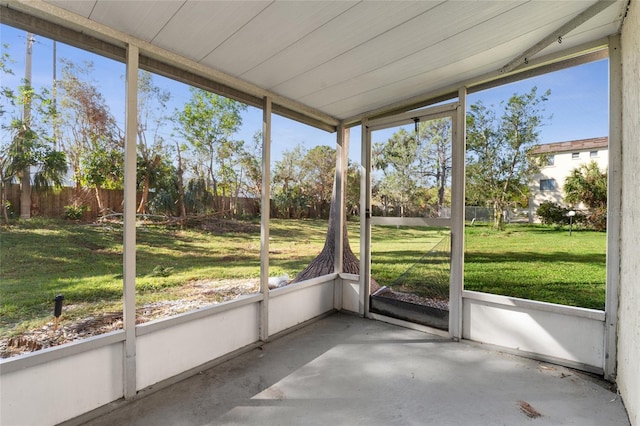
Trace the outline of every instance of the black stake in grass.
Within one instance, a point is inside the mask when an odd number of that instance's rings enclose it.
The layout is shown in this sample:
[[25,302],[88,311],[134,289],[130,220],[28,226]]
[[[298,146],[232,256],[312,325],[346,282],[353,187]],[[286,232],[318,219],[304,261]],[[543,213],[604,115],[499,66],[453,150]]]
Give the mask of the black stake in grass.
[[64,299],[64,295],[60,294],[54,298],[55,305],[54,306],[54,331],[56,331],[58,326],[59,317],[61,316],[62,312],[62,304]]

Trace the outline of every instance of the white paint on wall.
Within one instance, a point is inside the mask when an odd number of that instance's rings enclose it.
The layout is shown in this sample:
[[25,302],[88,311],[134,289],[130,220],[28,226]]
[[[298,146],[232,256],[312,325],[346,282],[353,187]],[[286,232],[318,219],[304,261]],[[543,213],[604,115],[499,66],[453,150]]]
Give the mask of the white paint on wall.
[[[334,297],[334,279],[323,283],[305,287],[301,287],[299,290],[282,292],[274,291],[270,294],[269,309],[269,324],[268,328],[270,336],[327,312],[333,309]],[[288,290],[286,287],[282,290]]]
[[137,385],[139,390],[197,367],[226,354],[255,342],[258,340],[258,303],[253,303],[206,317],[142,335],[137,338]]
[[97,408],[123,396],[123,342],[117,343],[66,357],[6,374],[2,374],[0,388],[0,425],[38,426],[56,424]]
[[[534,301],[518,306],[512,303],[513,299],[502,296],[486,295],[496,299],[504,299],[504,303],[495,303],[463,297],[463,338],[519,351],[538,354],[546,357],[568,361],[572,364],[582,364],[590,366],[595,370],[602,369],[604,352],[604,318],[597,315],[572,315],[561,311],[553,312],[545,305],[540,309],[533,308]],[[569,313],[571,308],[558,306]]]
[[640,425],[640,2],[631,0],[626,18],[623,25],[621,38],[622,52],[622,104],[623,108],[622,127],[622,199],[620,283],[618,321],[618,365],[617,384],[628,412],[632,425]]
[[344,276],[342,282],[342,309],[352,312],[357,313],[359,312],[359,275],[354,275],[351,277]]

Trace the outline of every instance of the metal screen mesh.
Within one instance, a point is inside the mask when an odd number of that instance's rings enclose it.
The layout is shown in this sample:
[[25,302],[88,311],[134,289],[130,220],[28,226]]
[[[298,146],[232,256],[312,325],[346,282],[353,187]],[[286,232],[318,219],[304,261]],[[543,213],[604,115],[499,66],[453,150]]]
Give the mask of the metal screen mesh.
[[442,309],[448,309],[450,268],[450,236],[446,235],[432,249],[427,252],[414,264],[387,287],[396,295],[403,294],[408,302],[430,306],[436,306]]

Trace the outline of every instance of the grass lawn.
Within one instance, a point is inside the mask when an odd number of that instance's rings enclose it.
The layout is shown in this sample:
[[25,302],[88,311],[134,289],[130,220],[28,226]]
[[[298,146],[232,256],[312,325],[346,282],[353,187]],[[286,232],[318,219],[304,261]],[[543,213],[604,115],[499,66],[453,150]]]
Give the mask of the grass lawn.
[[448,300],[449,294],[449,280],[450,235],[449,228],[408,227],[382,226],[374,226],[372,230],[371,265],[371,277],[381,286],[387,286],[397,291],[416,294],[420,296]]
[[[62,221],[34,219],[0,228],[0,338],[41,326],[52,320],[53,300],[58,293],[65,296],[65,319],[70,321],[105,312],[122,311],[122,227],[114,224],[88,225]],[[465,263],[465,285],[467,289],[598,309],[604,308],[605,258],[606,234],[575,230],[571,238],[567,231],[546,227],[510,225],[505,232],[496,232],[485,226],[467,227]],[[233,232],[215,232],[199,229],[169,229],[154,225],[139,227],[137,233],[137,305],[141,306],[158,301],[178,299],[184,295],[184,285],[199,280],[210,279],[257,278],[259,274],[260,229],[258,223],[244,223],[240,230]],[[372,276],[382,285],[389,285],[417,262],[448,234],[447,229],[375,227],[372,231]],[[324,244],[327,222],[323,220],[273,220],[271,224],[270,247],[270,277],[287,273],[291,279],[318,254]],[[349,222],[349,233],[352,250],[359,256],[359,222]],[[437,272],[442,279],[442,261]],[[422,277],[428,273],[413,268]],[[409,285],[405,290],[419,291]]]
[[559,229],[550,226],[513,224],[506,227],[505,231],[496,231],[485,225],[468,226],[466,230],[465,251],[465,289],[587,308],[604,309],[605,301],[606,267],[606,233],[583,230],[574,230],[571,237],[567,228]]
[[[64,294],[64,319],[83,318],[105,312],[122,311],[122,227],[116,224],[78,224],[64,221],[34,219],[12,226],[3,226],[0,231],[0,337],[41,326],[52,319],[54,296]],[[258,278],[260,269],[260,228],[258,223],[245,223],[239,232],[212,232],[196,229],[179,230],[156,226],[137,227],[137,263],[136,267],[137,305],[141,306],[158,301],[177,299],[184,294],[183,285],[198,280],[211,279]],[[292,278],[310,262],[321,250],[325,239],[327,222],[323,220],[295,221],[273,220],[270,229],[270,276],[287,274]]]

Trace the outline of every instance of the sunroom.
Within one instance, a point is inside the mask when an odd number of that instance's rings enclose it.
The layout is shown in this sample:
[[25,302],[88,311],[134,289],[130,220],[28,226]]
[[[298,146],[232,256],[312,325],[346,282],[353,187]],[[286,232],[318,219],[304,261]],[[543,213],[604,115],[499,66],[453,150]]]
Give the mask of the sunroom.
[[[196,374],[280,340],[296,330],[321,330],[342,321],[366,333],[369,328],[353,321],[359,316],[405,328],[416,341],[437,336],[439,344],[458,345],[474,342],[515,355],[594,374],[616,384],[631,424],[640,423],[640,329],[638,252],[640,227],[634,213],[640,207],[637,166],[640,156],[640,9],[636,1],[504,1],[310,2],[76,1],[0,1],[0,22],[107,57],[125,65],[124,192],[122,277],[123,329],[56,347],[2,360],[0,365],[2,425],[79,423],[120,408]],[[333,212],[333,272],[279,288],[269,288],[270,208],[261,209],[260,228],[259,291],[230,301],[139,325],[136,320],[136,153],[139,70],[144,70],[239,101],[262,112],[262,206],[270,206],[272,116],[280,116],[335,134],[336,155]],[[604,310],[574,307],[465,290],[465,151],[468,95],[493,87],[605,59],[609,61],[609,167],[606,248],[606,300]],[[376,213],[372,205],[372,135],[376,132],[424,123],[446,119],[451,130],[450,210],[437,216],[387,217]],[[438,227],[444,232],[447,258],[446,309],[422,309],[408,313],[406,307],[377,298],[372,278],[372,230],[376,227]],[[350,144],[360,146],[359,274],[344,272],[345,186]],[[262,419],[266,422],[311,423],[286,416]],[[325,420],[351,424],[361,420],[326,416]],[[393,332],[377,330],[384,340]]]

